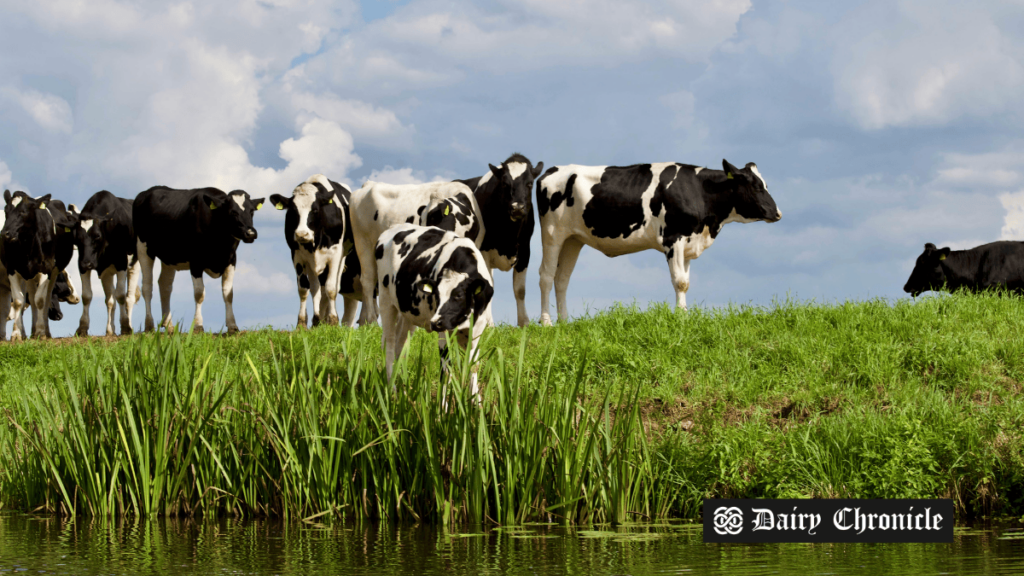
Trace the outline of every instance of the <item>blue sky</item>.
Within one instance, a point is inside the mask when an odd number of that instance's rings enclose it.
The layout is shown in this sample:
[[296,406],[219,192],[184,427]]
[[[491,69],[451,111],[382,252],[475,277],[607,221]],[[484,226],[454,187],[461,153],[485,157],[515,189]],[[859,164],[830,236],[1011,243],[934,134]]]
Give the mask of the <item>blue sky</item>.
[[[729,0],[702,2],[584,0],[319,2],[315,0],[159,3],[62,1],[5,2],[0,7],[0,31],[7,47],[0,55],[0,186],[82,203],[100,188],[128,198],[151,186],[244,188],[255,196],[286,193],[314,172],[356,186],[368,178],[397,183],[477,176],[516,150],[548,166],[571,163],[603,165],[674,161],[717,167],[725,157],[735,165],[756,161],[785,217],[780,223],[730,224],[691,269],[690,305],[763,304],[786,297],[824,301],[904,296],[901,288],[925,242],[963,248],[994,240],[1024,238],[1024,13],[1019,2],[874,1],[841,3]],[[242,326],[294,324],[298,301],[279,213],[258,213],[259,241],[240,247],[234,309]],[[585,247],[568,290],[574,316],[622,302],[673,302],[665,257],[653,252],[610,259]],[[498,272],[495,312],[498,321],[515,321],[510,274]],[[208,279],[204,317],[209,330],[224,325],[218,280]],[[174,318],[188,322],[194,310],[188,280],[180,273],[173,297]],[[535,238],[527,298],[531,318],[539,317],[539,238]],[[68,334],[76,327],[81,308],[71,307],[53,333]],[[104,312],[94,300],[92,327],[98,332]]]

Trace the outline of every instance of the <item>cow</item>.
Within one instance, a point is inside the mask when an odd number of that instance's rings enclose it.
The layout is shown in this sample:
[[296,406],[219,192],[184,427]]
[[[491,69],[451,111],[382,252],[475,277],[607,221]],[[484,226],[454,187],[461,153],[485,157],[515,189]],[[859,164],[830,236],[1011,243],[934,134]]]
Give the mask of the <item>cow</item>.
[[[392,185],[369,181],[352,194],[350,213],[356,252],[365,272],[362,276],[363,304],[359,324],[373,323],[377,317],[377,308],[370,293],[376,278],[372,256],[373,247],[383,231],[398,223],[435,223],[446,229],[458,232],[473,241],[482,254],[489,269],[515,270],[513,281],[521,326],[529,322],[525,307],[525,274],[529,259],[529,242],[534,226],[531,193],[532,183],[543,168],[542,161],[535,168],[525,156],[515,153],[499,166],[489,165],[489,173],[474,179],[411,185]],[[484,320],[491,324],[493,320],[489,316]]]
[[75,292],[73,284],[71,284],[69,276],[66,270],[61,270],[58,274],[51,293],[50,303],[47,315],[49,320],[55,321],[59,321],[63,319],[63,314],[60,306],[61,302],[74,304]]
[[251,243],[257,239],[257,232],[253,225],[253,213],[262,207],[264,198],[251,198],[243,189],[227,193],[215,188],[180,190],[157,185],[139,194],[134,200],[132,220],[137,239],[136,252],[141,266],[146,313],[145,330],[155,329],[151,306],[154,262],[158,259],[162,262],[159,281],[162,315],[161,326],[173,331],[170,308],[170,299],[175,271],[189,269],[192,279],[196,306],[193,325],[194,332],[203,332],[201,308],[205,295],[202,273],[222,279],[222,293],[225,304],[225,320],[228,333],[236,333],[238,329],[233,312],[233,284],[238,242]]
[[[73,249],[70,232],[77,222],[73,214],[68,213],[61,201],[51,199],[50,193],[37,199],[19,190],[13,194],[8,190],[4,192],[5,218],[0,236],[0,260],[6,270],[14,323],[11,335],[12,342],[24,339],[22,315],[27,304],[32,310],[33,327],[32,336],[36,338],[49,338],[48,313],[53,289],[57,275],[69,263]],[[0,310],[0,317],[7,318],[7,310]],[[8,297],[2,296],[0,300],[6,302]]]
[[[487,324],[481,320],[487,316],[493,294],[491,271],[473,241],[437,227],[425,227],[413,224],[397,224],[381,234],[374,251],[379,290],[382,336],[387,377],[391,379],[394,361],[400,355],[409,334],[416,326],[442,335],[454,330],[463,349],[469,344],[470,358],[475,362],[480,338]],[[443,373],[447,357],[447,340],[439,338]],[[471,377],[472,394],[476,395],[478,389],[475,365]]]
[[141,267],[136,256],[136,240],[132,222],[133,200],[117,197],[104,189],[92,195],[78,214],[78,224],[74,230],[74,241],[79,253],[78,266],[81,279],[83,310],[76,336],[88,336],[90,321],[89,308],[93,297],[91,277],[95,271],[103,288],[107,311],[106,336],[114,336],[114,314],[116,304],[120,304],[121,335],[132,334],[131,314],[137,298],[139,276]]
[[[308,295],[312,291],[314,311],[312,325],[316,326],[322,321],[332,325],[338,324],[336,301],[345,256],[353,250],[352,231],[348,223],[348,209],[351,191],[343,185],[329,180],[320,173],[310,177],[294,189],[291,196],[273,195],[269,199],[277,210],[286,210],[284,231],[286,241],[291,251],[292,261],[296,273],[300,305],[296,328],[305,328],[307,321],[306,307]],[[321,294],[322,285],[326,294]]]
[[550,326],[549,296],[553,282],[556,290],[558,320],[567,320],[566,292],[570,276],[583,246],[588,245],[611,257],[652,249],[666,254],[678,309],[686,310],[686,293],[690,285],[689,262],[699,257],[713,242],[725,224],[732,222],[780,221],[781,214],[755,164],[750,163],[740,170],[723,159],[723,171],[676,163],[656,163],[617,167],[568,165],[552,167],[537,182],[537,201],[542,241],[542,260],[540,268],[541,324]]
[[926,291],[954,290],[963,289],[973,292],[995,289],[1003,289],[1024,295],[1024,242],[1014,241],[997,241],[965,250],[952,250],[948,247],[938,248],[932,243],[925,244],[923,253],[917,258],[914,268],[903,290],[915,297]]

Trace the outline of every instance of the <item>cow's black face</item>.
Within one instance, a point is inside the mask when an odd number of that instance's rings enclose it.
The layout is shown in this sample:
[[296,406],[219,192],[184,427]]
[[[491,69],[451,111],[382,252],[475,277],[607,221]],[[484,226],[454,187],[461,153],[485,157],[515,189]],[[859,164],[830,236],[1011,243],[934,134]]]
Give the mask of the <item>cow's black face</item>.
[[497,197],[508,205],[510,219],[515,222],[519,222],[527,215],[531,201],[531,192],[534,180],[541,172],[543,168],[543,162],[539,163],[535,168],[530,165],[529,161],[519,155],[515,155],[499,167],[489,165],[491,176],[498,182]]
[[945,247],[938,250],[934,244],[928,243],[924,246],[924,251],[918,258],[910,277],[904,287],[904,291],[916,297],[925,291],[942,289],[946,283],[946,278],[942,263],[950,253],[950,247]]
[[113,219],[109,218],[97,219],[80,219],[74,230],[75,237],[74,241],[79,253],[79,271],[83,274],[96,269],[99,264],[99,256],[106,250],[109,243],[109,237],[114,225]]
[[214,216],[222,226],[226,226],[227,232],[235,238],[246,243],[252,243],[257,237],[257,232],[253,225],[253,218],[254,212],[262,207],[264,198],[251,199],[248,193],[242,190],[235,190],[223,197],[204,196],[204,199],[214,212]]
[[748,163],[742,171],[723,159],[723,169],[736,190],[736,198],[735,208],[737,220],[776,222],[780,220],[782,215],[775,202],[767,190],[765,181],[754,163]]
[[[5,242],[15,242],[20,238],[27,238],[31,235],[38,235],[41,242],[52,240],[54,231],[49,213],[45,211],[46,204],[50,203],[51,195],[47,194],[39,199],[35,199],[20,191],[11,195],[9,191],[4,191],[6,220],[0,235]],[[48,225],[42,226],[40,216],[46,214],[45,221]]]
[[458,329],[469,320],[472,313],[475,321],[481,321],[481,315],[493,296],[493,287],[481,277],[468,276],[464,274],[458,274],[444,277],[439,287],[441,303],[436,313],[431,319],[431,331],[438,332],[446,332]]

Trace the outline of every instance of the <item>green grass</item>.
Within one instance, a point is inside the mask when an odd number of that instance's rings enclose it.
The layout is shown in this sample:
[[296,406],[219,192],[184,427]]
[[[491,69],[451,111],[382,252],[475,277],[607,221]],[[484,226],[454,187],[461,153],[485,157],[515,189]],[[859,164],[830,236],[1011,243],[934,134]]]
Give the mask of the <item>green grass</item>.
[[877,301],[825,305],[793,303],[678,314],[660,305],[643,312],[622,307],[552,328],[502,326],[487,333],[480,373],[485,396],[478,406],[457,386],[448,410],[440,404],[436,337],[419,331],[411,338],[393,390],[381,374],[380,330],[322,328],[294,334],[262,329],[235,336],[138,336],[110,342],[0,344],[0,503],[6,507],[101,515],[219,514],[276,515],[320,521],[336,517],[439,522],[617,522],[666,515],[698,517],[702,497],[767,497],[954,498],[961,516],[1024,514],[1024,404],[1024,300],[994,295],[957,295],[895,304]]

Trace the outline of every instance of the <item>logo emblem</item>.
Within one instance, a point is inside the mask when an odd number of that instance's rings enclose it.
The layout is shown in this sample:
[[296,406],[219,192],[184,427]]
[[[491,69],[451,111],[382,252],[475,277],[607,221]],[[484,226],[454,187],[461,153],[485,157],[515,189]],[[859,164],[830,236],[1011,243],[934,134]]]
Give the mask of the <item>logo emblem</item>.
[[715,532],[721,535],[738,535],[742,530],[743,513],[739,507],[720,507],[715,510],[713,519]]

